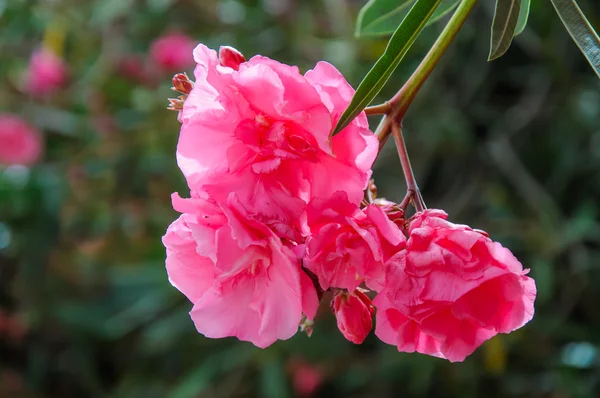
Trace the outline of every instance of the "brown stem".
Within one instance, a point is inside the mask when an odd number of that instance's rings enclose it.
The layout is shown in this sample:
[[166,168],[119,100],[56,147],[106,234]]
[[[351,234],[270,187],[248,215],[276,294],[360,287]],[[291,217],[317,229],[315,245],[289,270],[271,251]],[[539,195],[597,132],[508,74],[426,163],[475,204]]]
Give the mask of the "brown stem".
[[396,145],[402,168],[406,182],[408,192],[413,192],[412,198],[413,204],[418,212],[425,210],[426,206],[422,197],[416,181],[406,147],[402,132],[401,127],[398,123],[393,122],[391,125],[391,129]]

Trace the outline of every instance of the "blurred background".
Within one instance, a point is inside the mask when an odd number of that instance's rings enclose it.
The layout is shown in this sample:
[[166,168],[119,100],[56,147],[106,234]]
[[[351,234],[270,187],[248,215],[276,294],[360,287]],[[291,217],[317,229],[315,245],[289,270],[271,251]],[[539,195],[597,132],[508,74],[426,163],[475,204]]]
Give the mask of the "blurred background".
[[[333,316],[324,302],[311,339],[302,334],[263,350],[233,339],[209,340],[198,334],[187,314],[192,305],[168,283],[164,267],[165,253],[160,238],[177,215],[170,206],[170,193],[189,194],[174,159],[179,127],[175,113],[166,110],[173,72],[192,71],[190,48],[199,41],[213,48],[231,44],[249,57],[259,53],[307,70],[323,59],[335,64],[355,87],[385,47],[386,40],[354,40],[353,25],[364,0],[0,0],[0,127],[15,126],[29,134],[28,149],[19,165],[0,165],[0,397],[141,397],[145,398],[242,397],[280,398],[293,397],[544,397],[553,398],[600,397],[600,83],[567,34],[548,1],[534,0],[528,27],[502,59],[486,63],[493,1],[482,1],[415,102],[404,124],[408,147],[427,205],[447,210],[452,220],[485,230],[516,253],[538,283],[535,319],[516,333],[494,337],[460,365],[417,354],[404,354],[370,336],[362,346],[352,345],[337,330]],[[391,141],[374,168],[380,196],[400,200],[405,189],[395,150]],[[382,93],[380,100],[389,99],[413,70],[444,23],[427,28]],[[580,0],[593,25],[600,29],[600,2]],[[16,154],[4,143],[4,159]]]

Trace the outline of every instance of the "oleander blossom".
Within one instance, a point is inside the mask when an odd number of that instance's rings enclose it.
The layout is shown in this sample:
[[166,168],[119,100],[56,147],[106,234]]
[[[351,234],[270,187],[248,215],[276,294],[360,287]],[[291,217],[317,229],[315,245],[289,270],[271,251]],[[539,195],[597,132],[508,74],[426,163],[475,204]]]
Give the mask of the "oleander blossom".
[[160,68],[165,71],[180,71],[192,67],[194,63],[192,52],[195,46],[195,42],[188,36],[180,32],[170,32],[156,39],[151,45],[150,52],[150,56],[154,63]]
[[38,162],[42,151],[42,140],[37,130],[22,119],[14,115],[8,114],[0,114],[0,165],[22,165],[29,166]]
[[301,217],[306,203],[314,198],[327,198],[337,191],[345,191],[352,203],[359,204],[371,174],[371,167],[378,149],[377,139],[369,129],[365,114],[361,113],[349,126],[330,139],[331,130],[351,99],[354,91],[339,72],[330,64],[322,62],[302,76],[297,67],[286,65],[262,56],[256,56],[246,62],[240,53],[228,47],[222,48],[220,55],[200,43],[193,52],[196,63],[194,87],[185,101],[180,117],[182,124],[177,151],[178,163],[192,190],[206,192],[217,201],[223,201],[229,190],[234,190],[253,213],[264,215],[265,222],[291,226],[305,234]]
[[404,248],[405,238],[401,230],[388,217],[381,207],[371,204],[362,209],[348,201],[347,193],[339,191],[326,200],[318,199],[312,201],[307,208],[308,222],[311,234],[307,241],[307,252],[303,265],[317,276],[322,289],[327,291],[330,287],[347,289],[353,291],[363,282],[371,289],[378,291],[383,287],[385,280],[385,264],[395,255]]
[[222,205],[194,194],[192,199],[183,199],[174,194],[173,201],[174,208],[183,213],[168,229],[162,240],[167,249],[166,267],[170,282],[194,304],[190,314],[199,332],[209,338],[220,338],[233,336],[263,348],[279,339],[284,340],[294,335],[303,316],[312,320],[316,314],[318,299],[313,283],[300,267],[300,258],[294,245],[286,244],[267,226],[253,219],[233,192]]
[[427,210],[414,216],[409,225],[406,249],[388,268],[386,286],[373,301],[377,309],[376,335],[384,342],[397,346],[400,352],[418,352],[448,359],[453,362],[463,360],[485,341],[499,333],[508,333],[523,326],[533,317],[536,289],[534,280],[526,276],[528,272],[508,249],[493,241],[483,232],[476,231],[467,226],[454,224],[446,220],[447,214],[440,210]]
[[222,47],[219,54],[201,44],[194,50],[196,82],[188,84],[186,75],[176,75],[173,86],[184,95],[179,119],[182,123],[176,158],[192,193],[192,199],[173,198],[174,208],[184,214],[169,227],[163,241],[167,249],[167,271],[171,282],[195,304],[190,314],[199,332],[211,338],[234,336],[264,348],[276,340],[290,338],[298,329],[299,323],[308,324],[314,318],[318,304],[316,288],[301,266],[308,232],[306,209],[307,203],[316,198],[325,198],[340,190],[354,206],[361,201],[378,148],[377,138],[369,130],[364,113],[331,140],[329,136],[334,124],[350,101],[354,91],[334,67],[323,62],[303,76],[297,68],[259,56],[246,61],[243,55],[231,47]]
[[50,50],[43,48],[39,48],[33,52],[25,75],[24,89],[28,94],[38,97],[49,95],[57,91],[66,84],[68,76],[68,68],[63,59]]

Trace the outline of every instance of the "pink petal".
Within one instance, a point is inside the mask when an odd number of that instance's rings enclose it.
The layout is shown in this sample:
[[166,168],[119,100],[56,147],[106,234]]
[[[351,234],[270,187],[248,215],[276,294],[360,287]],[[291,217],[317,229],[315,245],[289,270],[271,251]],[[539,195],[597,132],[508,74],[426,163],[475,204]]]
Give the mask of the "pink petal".
[[196,246],[190,229],[184,220],[186,216],[182,216],[171,224],[162,240],[167,249],[167,255],[166,266],[170,283],[188,297],[190,301],[194,302],[200,298],[212,284],[214,278],[213,273],[213,263],[209,258],[201,256],[196,252]]

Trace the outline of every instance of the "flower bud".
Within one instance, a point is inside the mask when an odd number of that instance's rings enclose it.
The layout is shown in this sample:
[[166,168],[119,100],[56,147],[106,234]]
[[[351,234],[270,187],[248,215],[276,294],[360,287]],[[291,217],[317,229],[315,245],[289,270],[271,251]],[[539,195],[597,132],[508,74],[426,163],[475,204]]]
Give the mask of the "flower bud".
[[300,331],[306,333],[309,338],[312,334],[314,329],[314,321],[307,318],[304,314],[300,322],[299,327]]
[[368,189],[370,197],[371,200],[375,200],[377,197],[378,190],[374,179],[370,179],[368,187]]
[[347,291],[338,291],[331,303],[331,307],[337,319],[337,324],[339,329],[346,339],[356,344],[361,344],[365,339],[369,333],[372,327],[372,318],[374,314],[374,309],[368,296],[358,289],[351,293]]
[[400,206],[400,205],[382,198],[376,198],[373,203],[381,208],[390,220],[395,224],[401,229],[405,231],[405,226],[406,222],[404,210]]
[[190,94],[191,91],[194,85],[193,81],[190,80],[186,73],[178,73],[173,76],[172,81],[173,86],[172,90],[180,92],[182,94]]
[[222,66],[230,67],[235,70],[238,70],[240,64],[246,61],[244,56],[239,51],[232,47],[228,46],[221,46],[219,50],[219,60]]
[[179,111],[183,110],[183,105],[186,98],[186,96],[180,96],[177,98],[168,98],[169,104],[170,105],[166,108],[169,110],[176,111],[180,112]]

